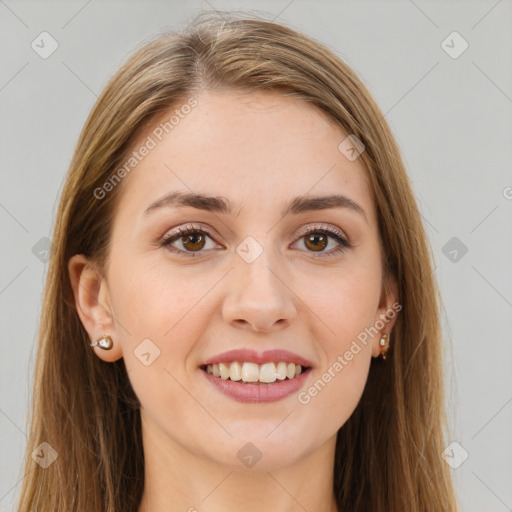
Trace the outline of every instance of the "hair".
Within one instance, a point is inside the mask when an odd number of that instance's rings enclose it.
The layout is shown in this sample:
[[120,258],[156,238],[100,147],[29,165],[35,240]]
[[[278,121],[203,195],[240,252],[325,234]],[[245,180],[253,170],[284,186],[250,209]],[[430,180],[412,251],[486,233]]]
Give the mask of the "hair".
[[[366,146],[360,157],[366,166],[371,191],[376,205],[385,271],[395,279],[401,311],[396,320],[386,361],[373,358],[364,392],[354,412],[337,433],[333,487],[339,510],[355,512],[431,512],[455,512],[458,507],[449,469],[442,457],[447,427],[443,378],[442,301],[433,273],[433,257],[400,151],[381,110],[354,71],[325,45],[289,27],[253,15],[206,11],[195,17],[186,27],[144,42],[109,81],[92,110],[81,133],[62,189],[54,231],[39,328],[29,436],[24,463],[24,477],[17,511],[22,512],[137,512],[144,486],[144,463],[139,402],[130,384],[123,358],[111,364],[99,359],[89,345],[90,339],[77,314],[67,264],[72,255],[82,254],[94,261],[101,273],[107,268],[112,224],[121,187],[115,187],[99,201],[95,193],[123,163],[137,139],[153,121],[174,106],[205,90],[268,91],[299,98],[317,107],[348,134],[353,134]],[[32,460],[31,452],[43,442],[49,443],[59,457],[46,469]]]

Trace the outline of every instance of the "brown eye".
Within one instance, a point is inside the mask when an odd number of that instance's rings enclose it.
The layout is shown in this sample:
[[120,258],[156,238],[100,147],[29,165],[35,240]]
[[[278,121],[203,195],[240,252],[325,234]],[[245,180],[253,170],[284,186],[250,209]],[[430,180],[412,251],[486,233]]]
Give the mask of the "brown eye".
[[318,233],[316,234],[310,234],[305,236],[305,243],[308,248],[314,251],[320,251],[324,250],[327,246],[328,242],[328,236],[322,233]]
[[[180,228],[163,238],[159,243],[163,247],[169,251],[184,256],[201,256],[205,253],[208,253],[207,249],[217,248],[211,235],[202,229],[190,225],[184,228]],[[324,228],[311,229],[302,235],[299,239],[303,244],[303,248],[310,253],[316,253],[320,256],[325,257],[337,255],[352,247],[341,231]],[[334,241],[334,247],[329,249],[329,245]],[[208,246],[209,240],[212,245]]]
[[[316,257],[327,257],[339,255],[348,249],[352,247],[352,246],[345,237],[344,233],[340,230],[326,227],[317,228],[311,229],[302,234],[300,238],[301,244],[306,252],[318,254],[312,254]],[[334,245],[334,247],[329,248],[329,245]]]
[[197,232],[193,233],[182,236],[183,240],[183,246],[188,250],[193,251],[202,250],[205,245],[205,238],[204,234]]
[[184,227],[180,228],[165,237],[160,241],[160,245],[171,252],[185,256],[201,256],[205,253],[208,252],[207,249],[215,248],[211,234],[192,226]]

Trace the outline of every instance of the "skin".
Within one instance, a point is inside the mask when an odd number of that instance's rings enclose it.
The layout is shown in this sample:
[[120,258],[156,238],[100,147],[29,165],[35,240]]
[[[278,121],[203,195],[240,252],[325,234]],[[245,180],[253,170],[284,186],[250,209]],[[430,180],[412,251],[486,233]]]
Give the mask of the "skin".
[[[91,349],[107,363],[124,357],[131,383],[141,403],[146,485],[139,512],[243,510],[247,511],[337,511],[332,489],[336,433],[353,412],[362,395],[372,358],[380,355],[380,333],[392,331],[393,319],[367,343],[307,405],[299,402],[296,394],[269,404],[242,404],[218,392],[204,377],[199,366],[208,358],[232,348],[250,348],[260,351],[282,347],[311,360],[313,368],[302,390],[309,388],[346,351],[361,332],[377,323],[396,301],[396,283],[390,282],[385,293],[376,210],[361,157],[351,162],[337,147],[347,135],[322,112],[301,100],[267,92],[207,91],[198,96],[198,105],[123,179],[121,197],[114,220],[108,269],[102,277],[81,254],[69,259],[69,270],[79,316],[93,341],[108,332],[114,340],[113,350]],[[234,215],[204,211],[190,207],[165,207],[143,216],[150,204],[172,190],[225,197],[233,204]],[[280,217],[282,206],[296,196],[328,195],[334,193],[344,194],[362,207],[366,217],[348,208],[334,208]],[[192,245],[199,257],[175,254],[157,244],[161,237],[188,223],[212,230],[202,248]],[[323,227],[340,229],[352,246],[332,256],[321,256],[340,245],[332,237],[319,253],[312,244],[306,245],[305,229]],[[249,264],[234,251],[247,236],[253,236],[264,252]],[[160,349],[160,355],[147,367],[134,354],[134,349],[147,337]],[[252,468],[244,467],[236,453],[250,441],[263,456]],[[187,251],[183,237],[172,244],[178,250]],[[151,134],[152,126],[140,140]]]

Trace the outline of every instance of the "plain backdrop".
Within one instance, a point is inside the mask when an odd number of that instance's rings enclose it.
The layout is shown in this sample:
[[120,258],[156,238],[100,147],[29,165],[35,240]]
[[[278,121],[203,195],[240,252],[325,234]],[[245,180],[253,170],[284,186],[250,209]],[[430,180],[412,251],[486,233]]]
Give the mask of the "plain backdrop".
[[[464,512],[512,512],[512,229],[512,4],[510,0],[473,2],[412,0],[371,2],[291,0],[264,2],[91,1],[35,2],[0,0],[0,157],[1,161],[0,214],[1,233],[0,286],[1,355],[0,360],[0,512],[12,511],[21,485],[21,458],[27,444],[26,425],[42,289],[47,266],[44,256],[45,240],[51,236],[58,196],[79,134],[96,98],[110,77],[139,44],[166,30],[180,27],[202,9],[254,10],[309,34],[331,48],[359,74],[381,106],[403,152],[436,259],[435,273],[440,285],[447,313],[443,321],[447,342],[447,396],[452,429],[448,454],[460,462],[452,470]],[[57,49],[45,59],[33,47],[44,36],[46,52],[56,40]],[[448,342],[451,337],[454,350],[451,360]]]

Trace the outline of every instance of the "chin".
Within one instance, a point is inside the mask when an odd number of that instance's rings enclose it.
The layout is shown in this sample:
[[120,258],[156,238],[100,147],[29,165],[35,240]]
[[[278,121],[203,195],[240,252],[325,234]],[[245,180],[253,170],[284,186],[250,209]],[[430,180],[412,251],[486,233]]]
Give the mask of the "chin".
[[207,443],[213,443],[216,448],[213,452],[211,444],[206,455],[216,463],[223,465],[234,471],[242,471],[246,470],[257,471],[273,471],[293,465],[299,460],[307,455],[308,451],[313,451],[315,447],[310,445],[312,439],[318,439],[318,436],[306,436],[304,432],[293,434],[288,430],[284,429],[278,434],[278,430],[281,426],[276,427],[277,422],[265,422],[261,429],[247,429],[235,433],[230,429],[233,437],[220,443],[220,439],[215,440],[209,439]]

